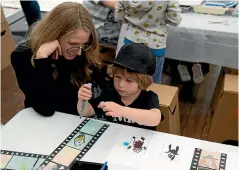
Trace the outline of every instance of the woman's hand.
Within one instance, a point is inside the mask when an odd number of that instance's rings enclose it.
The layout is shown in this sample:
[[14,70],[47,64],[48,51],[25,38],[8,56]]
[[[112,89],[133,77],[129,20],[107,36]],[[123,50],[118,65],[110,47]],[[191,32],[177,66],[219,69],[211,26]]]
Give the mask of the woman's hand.
[[36,58],[38,59],[43,58],[48,58],[48,55],[49,57],[52,53],[53,55],[53,59],[57,60],[59,55],[62,55],[61,47],[58,40],[53,40],[55,41],[48,42],[41,45],[36,54]]
[[85,100],[90,100],[92,98],[91,85],[87,84],[85,84],[81,86],[78,92],[78,99],[82,101]]

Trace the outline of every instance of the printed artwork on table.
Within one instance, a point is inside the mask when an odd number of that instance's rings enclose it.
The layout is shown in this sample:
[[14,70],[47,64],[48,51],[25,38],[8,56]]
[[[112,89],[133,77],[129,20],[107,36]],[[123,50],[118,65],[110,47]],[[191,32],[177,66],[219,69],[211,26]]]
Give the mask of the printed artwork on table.
[[127,131],[127,127],[125,126],[126,127],[122,127],[115,129],[115,133],[117,133],[117,137],[114,139],[114,143],[111,144],[111,151],[106,158],[108,162],[110,162],[114,164],[119,164],[119,159],[123,164],[124,166],[137,169],[141,167],[141,163],[145,162],[150,154],[154,149],[154,145],[152,145],[152,140],[154,136],[154,132],[152,131],[147,130],[139,128],[131,128],[130,131]]
[[0,153],[1,161],[1,169],[19,169],[23,170],[34,169],[38,169],[41,164],[46,160],[47,156],[48,155],[43,155],[28,153],[18,152],[1,150],[1,155]]
[[153,134],[151,134],[146,136],[142,135],[142,136],[137,135],[133,136],[128,140],[124,142],[123,141],[123,146],[124,150],[128,153],[131,153],[139,155],[144,155],[147,149],[151,139],[152,135]]
[[196,148],[194,152],[194,153],[192,161],[190,170],[225,170],[226,168],[226,166],[227,154],[217,152],[213,152],[207,151],[197,148]]
[[42,155],[30,153],[16,152],[11,151],[1,150],[1,157],[0,168],[3,169],[31,170],[30,169],[34,170],[38,169],[45,170],[50,170],[48,169],[60,170],[67,169],[73,161],[82,159],[82,158],[90,149],[97,141],[109,126],[110,125],[94,120],[86,119],[57,147],[50,155]]
[[81,150],[90,142],[93,137],[93,136],[85,134],[81,132],[78,133],[71,139],[67,145],[68,146],[76,149]]
[[147,148],[145,143],[145,139],[144,137],[138,138],[137,138],[134,136],[133,136],[129,144],[128,145],[126,141],[124,145],[127,146],[127,150],[131,150],[136,153],[144,152]]
[[181,153],[181,152],[183,148],[182,146],[174,144],[163,144],[163,147],[161,153],[161,158],[167,161],[169,161],[173,163],[173,162],[177,162],[180,161]]
[[52,161],[54,162],[65,166],[68,167],[70,164],[77,156],[80,152],[79,150],[75,149],[65,146],[63,149],[61,149],[53,159]]
[[109,125],[95,120],[85,119],[64,141],[53,151],[41,165],[41,167],[46,168],[46,169],[55,166],[55,169],[66,169],[70,166],[72,162],[76,160],[78,161],[82,159],[83,157],[90,149],[96,142],[109,126]]

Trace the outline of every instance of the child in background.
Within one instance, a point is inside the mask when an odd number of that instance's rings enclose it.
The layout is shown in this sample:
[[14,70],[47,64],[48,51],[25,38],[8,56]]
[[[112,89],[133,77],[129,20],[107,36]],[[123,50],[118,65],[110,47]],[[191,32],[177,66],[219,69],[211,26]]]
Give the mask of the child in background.
[[[91,100],[92,96],[91,86],[84,84],[79,90],[78,94],[78,98],[79,98],[77,107],[80,115],[83,116],[90,117],[96,114],[100,117],[103,115],[107,121],[144,128],[148,129],[155,130],[161,119],[161,113],[159,109],[159,102],[157,94],[151,91],[145,91],[151,83],[152,85],[152,76],[155,71],[156,62],[151,50],[151,49],[142,44],[133,43],[128,45],[124,45],[120,50],[115,61],[107,62],[113,64],[112,69],[113,73],[114,89],[111,91],[107,91],[103,92],[101,96],[96,99]],[[81,111],[82,103],[87,100],[90,100],[84,113],[80,112]]]
[[150,48],[151,48],[153,53],[156,58],[156,69],[154,74],[153,79],[155,83],[161,83],[161,78],[163,67],[165,53],[167,34],[166,24],[171,24],[169,25],[175,26],[179,25],[181,20],[179,3],[175,0],[163,0],[159,1],[116,1],[115,19],[116,21],[126,23],[128,24],[128,28],[125,34],[124,44],[129,44],[133,42],[138,43],[143,43]]

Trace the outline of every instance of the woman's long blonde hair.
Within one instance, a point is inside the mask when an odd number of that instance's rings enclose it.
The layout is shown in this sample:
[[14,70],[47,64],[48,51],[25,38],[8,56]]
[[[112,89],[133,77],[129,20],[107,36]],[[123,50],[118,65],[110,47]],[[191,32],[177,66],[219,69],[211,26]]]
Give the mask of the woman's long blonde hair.
[[[92,47],[85,52],[88,63],[82,69],[75,73],[72,73],[71,78],[71,82],[79,87],[81,85],[90,79],[90,71],[88,67],[90,63],[95,63],[95,64],[99,63],[98,57],[99,53],[98,40],[96,31],[91,17],[87,10],[79,3],[71,2],[64,2],[55,7],[53,10],[46,14],[46,16],[34,26],[31,28],[30,33],[27,39],[27,45],[31,48],[33,53],[32,60],[36,57],[36,53],[42,44],[52,41],[57,40],[61,37],[66,35],[72,32],[77,29],[82,29],[90,33],[91,33],[91,39]],[[55,79],[57,76],[57,69],[54,65],[55,70],[53,74]],[[31,63],[34,65],[34,62]]]

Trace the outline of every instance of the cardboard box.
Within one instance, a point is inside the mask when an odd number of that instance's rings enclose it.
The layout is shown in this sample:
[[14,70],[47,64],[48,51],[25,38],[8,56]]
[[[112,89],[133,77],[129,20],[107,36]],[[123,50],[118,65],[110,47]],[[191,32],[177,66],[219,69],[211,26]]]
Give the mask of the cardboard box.
[[164,120],[158,125],[157,130],[161,132],[172,133],[170,134],[180,135],[180,118],[179,113],[178,94],[178,88],[176,87],[169,86],[158,84],[153,84],[147,89],[154,91],[159,97],[160,110],[164,116]]
[[218,105],[219,100],[223,92],[224,81],[225,75],[226,74],[238,75],[238,70],[234,69],[226,68],[227,67],[222,67],[217,81],[213,96],[211,102],[211,107],[213,112],[215,112],[216,109]]
[[219,99],[218,106],[215,111],[212,121],[210,133],[209,138],[210,141],[216,142],[220,142],[220,143],[226,140],[238,140],[238,75],[234,75],[226,74],[224,79],[223,88],[222,94]]
[[10,61],[10,57],[12,50],[13,52],[14,46],[14,40],[11,33],[10,29],[4,14],[3,12],[2,5],[1,7],[1,50],[1,70],[2,70],[11,64]]

